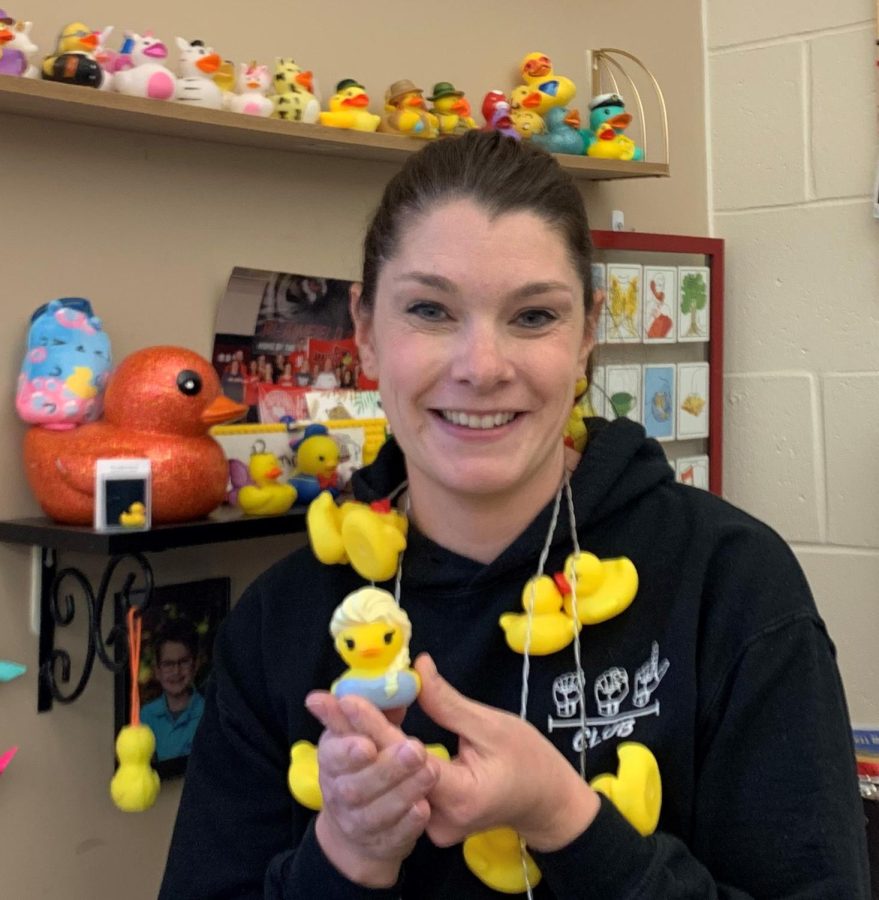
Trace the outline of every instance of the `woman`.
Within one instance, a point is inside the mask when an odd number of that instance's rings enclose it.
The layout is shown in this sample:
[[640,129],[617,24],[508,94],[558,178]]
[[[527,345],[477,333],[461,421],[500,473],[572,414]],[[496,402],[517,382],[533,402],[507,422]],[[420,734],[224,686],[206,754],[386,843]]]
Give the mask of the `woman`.
[[[459,843],[470,834],[505,824],[519,832],[541,872],[535,898],[867,897],[866,854],[848,721],[831,645],[791,551],[772,531],[709,494],[676,484],[661,449],[633,422],[590,419],[587,446],[566,490],[562,431],[593,344],[597,309],[592,297],[589,230],[577,188],[551,157],[495,134],[473,134],[425,146],[390,183],[366,237],[362,290],[353,291],[352,309],[364,373],[378,379],[394,439],[355,481],[361,500],[404,496],[411,526],[400,574],[401,604],[409,614],[421,694],[405,714],[386,717],[360,697],[335,698],[324,690],[342,670],[327,628],[335,606],[363,582],[349,568],[321,566],[306,548],[274,567],[245,592],[218,640],[214,677],[190,762],[162,897],[476,898],[498,896],[465,862]],[[626,612],[581,632],[579,647],[525,660],[507,647],[497,621],[504,612],[521,611],[522,585],[539,570],[558,573],[576,543],[603,558],[629,556],[641,576],[638,595]],[[617,771],[617,745],[628,739],[647,745],[659,762],[664,794],[658,832],[644,838],[580,776]],[[289,799],[284,782],[292,742],[318,739],[323,808],[316,816]],[[449,763],[424,752],[429,743],[442,743],[454,756]]]

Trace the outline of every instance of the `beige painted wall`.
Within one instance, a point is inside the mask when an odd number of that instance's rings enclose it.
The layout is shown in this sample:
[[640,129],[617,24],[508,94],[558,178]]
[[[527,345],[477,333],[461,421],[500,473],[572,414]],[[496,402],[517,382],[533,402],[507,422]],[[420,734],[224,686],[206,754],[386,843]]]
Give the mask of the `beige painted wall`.
[[728,498],[775,526],[792,544],[810,580],[837,647],[853,720],[865,724],[879,725],[876,590],[879,579],[879,517],[875,450],[879,436],[878,223],[872,216],[871,194],[877,157],[877,123],[874,0],[837,0],[833,3],[803,3],[796,0],[712,0],[706,4],[714,234],[726,240],[727,264],[725,419],[725,487]]
[[[0,329],[7,341],[0,387],[0,468],[8,474],[0,505],[3,519],[38,512],[19,476],[22,429],[10,405],[28,318],[35,306],[59,295],[89,296],[111,335],[117,359],[148,344],[175,342],[209,353],[215,308],[233,264],[356,278],[362,226],[393,167],[115,132],[0,115],[0,169],[4,176]],[[363,79],[376,99],[395,78],[412,77],[426,87],[449,78],[467,90],[477,110],[486,89],[511,86],[515,64],[526,52],[539,48],[551,54],[559,71],[587,84],[582,51],[593,46],[623,46],[649,62],[666,91],[673,128],[672,161],[675,177],[665,181],[602,184],[585,188],[596,227],[609,227],[609,209],[623,207],[629,225],[639,229],[705,234],[707,219],[703,109],[703,47],[698,0],[557,2],[539,7],[524,2],[447,0],[441,5],[385,0],[380,4],[253,2],[234,8],[200,0],[184,4],[159,0],[149,7],[106,0],[80,0],[74,13],[91,26],[151,28],[171,43],[175,35],[202,37],[230,58],[266,60],[290,53],[315,70],[325,91],[348,74]],[[7,898],[147,898],[155,896],[179,793],[179,783],[166,785],[155,808],[141,816],[117,813],[106,793],[112,770],[112,678],[97,669],[83,697],[71,706],[36,714],[36,640],[28,628],[29,551],[0,544],[0,656],[29,663],[28,676],[0,687],[0,750],[16,742],[22,750],[0,782],[0,893]],[[159,583],[233,573],[235,594],[254,574],[285,552],[291,542],[276,538],[153,556]],[[47,48],[63,23],[55,2],[32,0],[6,8],[35,21],[34,39]],[[62,641],[70,651],[82,645],[74,633]]]

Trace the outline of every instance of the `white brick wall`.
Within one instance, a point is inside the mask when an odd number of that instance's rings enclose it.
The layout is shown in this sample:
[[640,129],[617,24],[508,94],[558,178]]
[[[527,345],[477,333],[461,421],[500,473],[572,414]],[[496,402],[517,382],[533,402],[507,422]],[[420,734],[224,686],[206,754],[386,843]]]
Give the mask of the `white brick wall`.
[[727,242],[724,488],[730,500],[774,526],[793,546],[804,567],[835,642],[854,720],[879,726],[879,438],[879,223],[872,218],[872,188],[878,154],[874,0],[836,0],[819,4],[797,0],[706,0],[708,107],[711,130],[710,188],[713,233]]

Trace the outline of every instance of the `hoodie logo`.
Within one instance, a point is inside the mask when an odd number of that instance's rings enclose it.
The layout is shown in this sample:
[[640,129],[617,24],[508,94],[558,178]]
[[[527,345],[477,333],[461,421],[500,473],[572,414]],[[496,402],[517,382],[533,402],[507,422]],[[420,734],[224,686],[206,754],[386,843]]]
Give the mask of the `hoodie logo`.
[[576,729],[571,745],[575,752],[593,748],[602,742],[615,737],[628,738],[633,732],[638,718],[660,714],[660,701],[652,699],[670,665],[667,658],[660,659],[658,642],[653,641],[649,658],[637,668],[631,681],[627,670],[616,665],[599,674],[592,689],[598,715],[589,717],[587,709],[580,711],[580,691],[576,672],[568,672],[556,678],[553,684],[553,699],[556,715],[548,717],[548,733],[561,729]]

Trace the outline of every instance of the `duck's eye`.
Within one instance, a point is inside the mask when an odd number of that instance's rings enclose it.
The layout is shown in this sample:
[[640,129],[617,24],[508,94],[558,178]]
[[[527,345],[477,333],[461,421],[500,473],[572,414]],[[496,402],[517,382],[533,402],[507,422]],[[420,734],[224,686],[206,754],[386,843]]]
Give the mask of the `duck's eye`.
[[191,370],[186,369],[178,373],[177,380],[177,385],[179,390],[184,394],[188,396],[194,396],[201,392],[202,386],[202,380],[199,374]]
[[350,638],[345,638],[345,644],[348,650],[353,650],[355,647],[355,643],[354,639]]
[[390,631],[385,633],[383,637],[384,642],[386,645],[390,645],[393,639],[394,631]]

